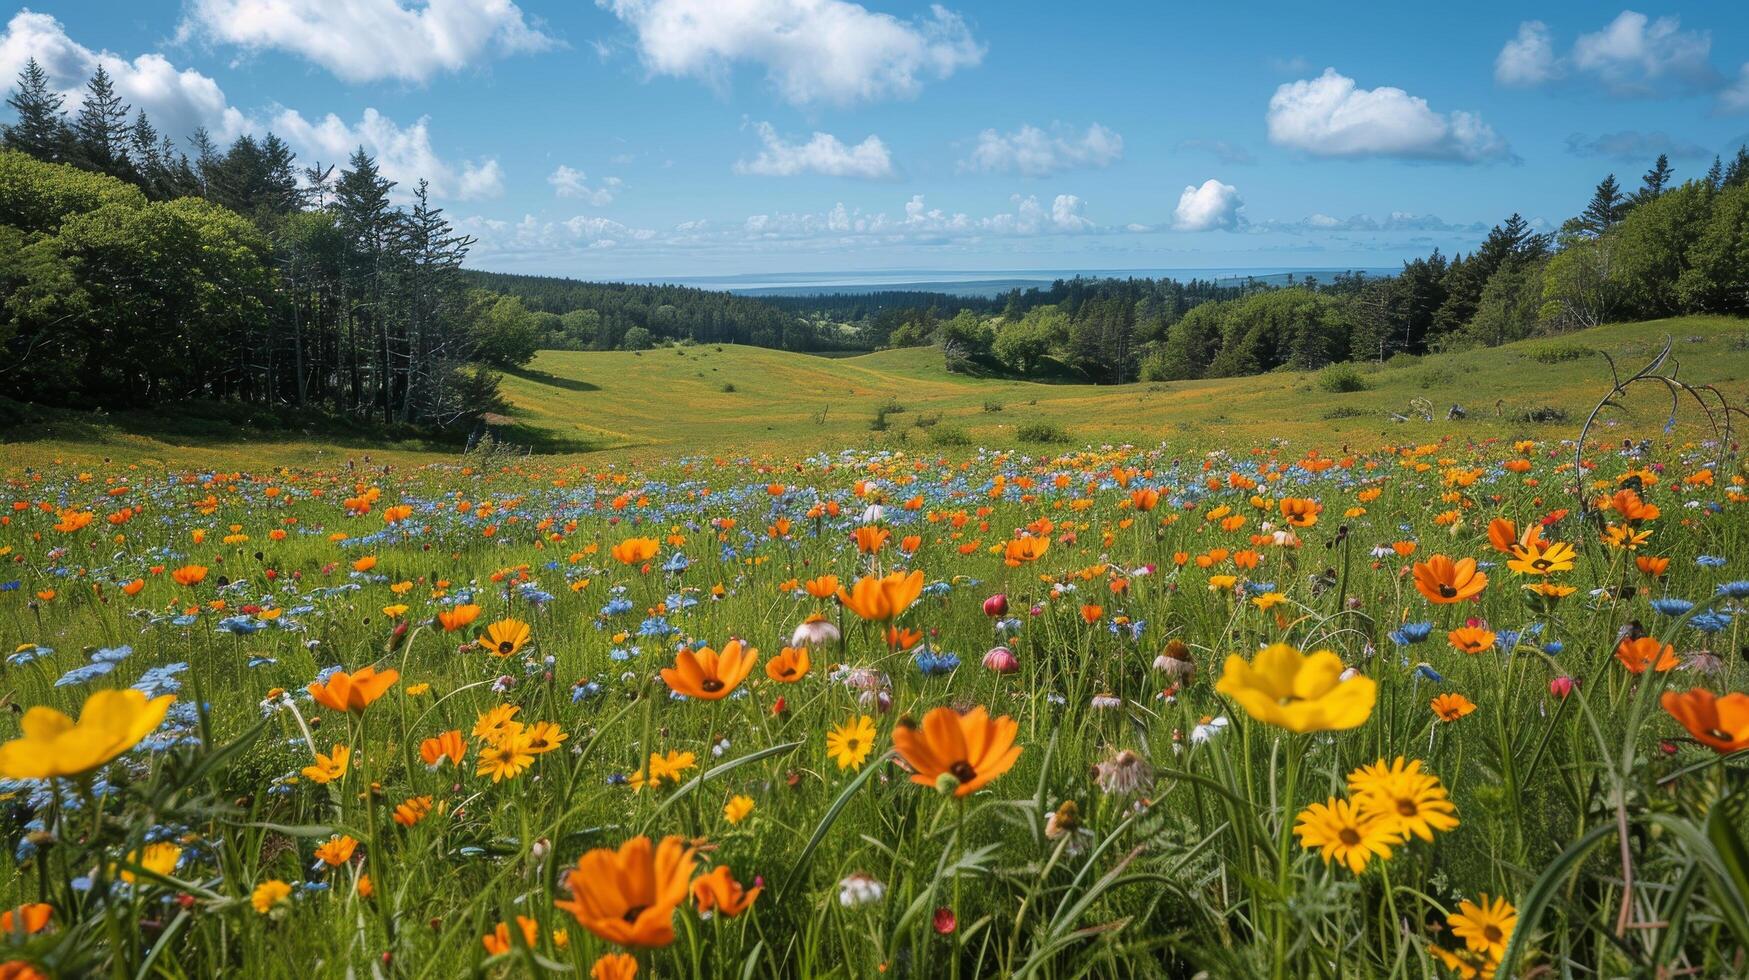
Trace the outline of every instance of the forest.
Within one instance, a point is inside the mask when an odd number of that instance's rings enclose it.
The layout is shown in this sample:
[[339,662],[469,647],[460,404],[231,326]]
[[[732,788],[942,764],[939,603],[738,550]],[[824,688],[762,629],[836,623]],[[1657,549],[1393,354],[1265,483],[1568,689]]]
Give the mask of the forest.
[[325,413],[382,426],[461,427],[500,407],[497,372],[524,365],[538,349],[633,350],[673,343],[742,344],[814,353],[935,344],[950,371],[1101,383],[1233,376],[1497,344],[1601,323],[1691,313],[1749,314],[1749,148],[1680,184],[1663,156],[1630,192],[1607,175],[1582,213],[1545,232],[1514,213],[1469,254],[1416,257],[1392,277],[1346,274],[1284,286],[1198,280],[1074,278],[985,300],[918,291],[759,298],[674,285],[599,283],[463,269],[471,244],[430,201],[425,182],[398,191],[361,147],[345,164],[301,164],[278,136],[244,136],[223,149],[196,131],[188,153],[123,102],[100,67],[72,117],[33,60],[7,99],[17,120],[0,128],[0,373],[17,399],[82,408],[130,408],[204,399]]

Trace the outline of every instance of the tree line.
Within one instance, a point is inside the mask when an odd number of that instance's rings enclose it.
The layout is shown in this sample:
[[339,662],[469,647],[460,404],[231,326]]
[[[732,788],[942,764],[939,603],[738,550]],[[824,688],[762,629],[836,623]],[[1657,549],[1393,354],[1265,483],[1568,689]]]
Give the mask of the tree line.
[[497,375],[482,365],[512,366],[532,356],[494,332],[490,297],[471,293],[460,272],[472,240],[456,232],[420,181],[403,202],[362,147],[344,166],[303,166],[281,139],[242,135],[223,150],[199,130],[187,155],[120,99],[100,66],[71,119],[40,65],[31,60],[8,100],[18,118],[0,130],[0,374],[10,391],[33,401],[81,407],[132,408],[203,398],[324,411],[387,425],[439,427],[469,420],[499,405]]
[[1438,252],[1408,261],[1394,277],[1342,272],[1325,283],[1312,278],[1285,287],[1104,279],[1059,281],[1051,289],[1010,293],[996,311],[970,303],[951,316],[932,308],[882,312],[901,320],[887,335],[892,346],[936,344],[951,371],[1060,376],[1103,383],[1248,375],[1281,368],[1314,369],[1333,363],[1494,345],[1620,320],[1648,319],[1690,313],[1749,315],[1749,148],[1740,148],[1728,164],[1716,159],[1705,175],[1677,184],[1667,157],[1660,156],[1633,192],[1624,192],[1612,173],[1599,183],[1585,210],[1553,231],[1538,231],[1517,213],[1495,226],[1473,252],[1448,257]]

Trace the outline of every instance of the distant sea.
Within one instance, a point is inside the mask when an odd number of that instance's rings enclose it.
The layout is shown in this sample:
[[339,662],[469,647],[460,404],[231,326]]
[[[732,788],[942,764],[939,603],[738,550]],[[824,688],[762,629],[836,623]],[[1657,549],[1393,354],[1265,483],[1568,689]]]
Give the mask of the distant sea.
[[1261,267],[1253,268],[1181,268],[975,271],[893,270],[880,272],[760,274],[633,279],[645,283],[665,283],[758,296],[803,296],[836,293],[870,293],[896,291],[919,291],[971,297],[992,297],[1014,289],[1045,288],[1057,279],[1088,278],[1168,278],[1184,281],[1199,279],[1237,285],[1249,280],[1274,285],[1313,277],[1326,282],[1340,272],[1364,272],[1369,276],[1395,276],[1398,268],[1327,268]]

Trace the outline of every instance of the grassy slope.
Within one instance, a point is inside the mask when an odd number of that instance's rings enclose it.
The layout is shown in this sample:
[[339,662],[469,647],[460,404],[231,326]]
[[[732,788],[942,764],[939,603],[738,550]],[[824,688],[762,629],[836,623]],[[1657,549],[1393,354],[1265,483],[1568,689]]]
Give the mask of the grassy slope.
[[[523,424],[613,447],[676,452],[795,451],[877,441],[923,443],[926,432],[913,431],[918,420],[939,416],[939,426],[959,428],[981,443],[1012,444],[1017,426],[1038,420],[1061,424],[1077,442],[1255,439],[1281,437],[1304,443],[1407,441],[1449,431],[1504,436],[1527,425],[1495,417],[1497,400],[1506,416],[1548,405],[1580,420],[1608,386],[1609,366],[1591,350],[1609,351],[1628,370],[1637,369],[1671,334],[1685,381],[1719,383],[1740,402],[1749,389],[1749,322],[1720,318],[1686,318],[1648,323],[1612,325],[1564,337],[1423,359],[1366,371],[1367,391],[1350,393],[1323,392],[1313,374],[1282,372],[1258,377],[1100,387],[964,378],[945,374],[938,351],[928,348],[889,351],[836,360],[731,345],[633,353],[542,352],[528,376],[507,379],[506,389]],[[1393,423],[1388,417],[1422,395],[1435,404],[1437,423]],[[877,407],[890,401],[905,407],[885,434],[869,431]],[[1653,397],[1630,401],[1641,420],[1662,423],[1666,407]],[[1470,411],[1470,421],[1447,426],[1443,413],[1455,401]],[[1534,355],[1557,347],[1570,358],[1547,364]]]
[[[945,374],[938,351],[926,347],[833,359],[754,348],[706,346],[643,352],[541,352],[526,371],[504,379],[519,429],[547,443],[649,459],[688,453],[794,454],[849,445],[928,445],[929,433],[917,424],[936,419],[936,430],[959,429],[981,444],[1012,445],[1019,425],[1038,421],[1060,424],[1077,443],[1180,439],[1207,444],[1276,438],[1329,447],[1423,440],[1454,431],[1479,437],[1537,431],[1539,435],[1568,434],[1608,386],[1608,365],[1591,350],[1606,350],[1630,371],[1656,352],[1666,334],[1674,337],[1685,381],[1719,383],[1740,405],[1749,390],[1749,321],[1695,317],[1603,327],[1567,336],[1365,369],[1369,390],[1345,394],[1322,391],[1313,375],[1285,371],[1258,377],[1100,387],[967,378]],[[5,435],[5,469],[106,456],[149,463],[258,469],[264,464],[333,466],[368,452],[374,461],[407,464],[453,455],[453,450],[406,444],[387,446],[308,435],[234,437],[220,432],[143,431],[83,418]],[[1646,429],[1662,423],[1667,405],[1647,392],[1628,405]],[[1514,413],[1542,405],[1564,410],[1573,420],[1539,425],[1510,421]],[[1391,422],[1418,395],[1435,404],[1436,422]],[[877,407],[890,402],[904,407],[881,434],[869,429]],[[1471,412],[1470,420],[1448,425],[1443,413],[1455,401]],[[1548,364],[1534,356],[1555,347],[1570,358]],[[1497,400],[1507,418],[1495,418]]]

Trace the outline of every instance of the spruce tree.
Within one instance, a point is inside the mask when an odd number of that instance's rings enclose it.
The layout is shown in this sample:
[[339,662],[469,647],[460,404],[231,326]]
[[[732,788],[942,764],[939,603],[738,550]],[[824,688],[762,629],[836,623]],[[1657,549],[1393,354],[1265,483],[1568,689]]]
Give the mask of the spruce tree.
[[1602,234],[1619,221],[1623,211],[1624,200],[1614,175],[1610,173],[1598,184],[1590,201],[1580,216],[1580,224],[1583,230],[1594,236]]
[[92,169],[131,180],[133,168],[128,153],[129,131],[128,116],[130,109],[115,91],[112,79],[100,63],[87,86],[87,91],[74,122],[73,130],[83,162]]
[[1660,154],[1656,160],[1653,168],[1643,176],[1644,185],[1638,196],[1643,200],[1654,198],[1662,194],[1669,182],[1673,173],[1666,154]]
[[0,145],[51,162],[65,162],[69,139],[63,106],[64,98],[51,88],[46,71],[31,57],[20,74],[16,88],[6,103],[17,113],[17,122],[0,128]]

